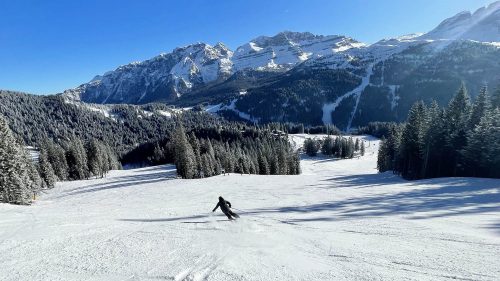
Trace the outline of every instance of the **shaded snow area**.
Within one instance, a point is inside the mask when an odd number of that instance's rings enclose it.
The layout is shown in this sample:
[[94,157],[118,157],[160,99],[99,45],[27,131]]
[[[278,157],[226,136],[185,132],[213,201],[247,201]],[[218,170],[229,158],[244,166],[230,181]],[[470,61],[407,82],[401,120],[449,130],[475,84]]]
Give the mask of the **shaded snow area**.
[[[39,197],[35,204],[28,207],[0,204],[0,280],[299,280],[500,280],[500,181],[491,179],[448,178],[407,182],[389,173],[377,174],[376,167],[377,140],[363,136],[367,143],[367,152],[364,157],[347,160],[332,160],[324,158],[304,158],[302,162],[303,174],[298,176],[266,176],[232,175],[193,180],[175,179],[175,170],[171,165],[112,172],[107,178],[58,184],[56,188]],[[211,213],[220,194],[230,201],[241,219],[229,222],[219,211]],[[291,139],[298,147],[307,136],[298,134]]]

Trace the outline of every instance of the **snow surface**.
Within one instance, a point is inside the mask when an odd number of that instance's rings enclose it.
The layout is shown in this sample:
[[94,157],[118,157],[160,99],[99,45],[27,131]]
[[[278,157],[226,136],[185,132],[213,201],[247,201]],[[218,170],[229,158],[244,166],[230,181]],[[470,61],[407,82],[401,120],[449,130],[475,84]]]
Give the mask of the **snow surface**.
[[167,117],[171,117],[172,115],[172,113],[168,111],[160,110],[156,111],[161,115]]
[[[407,182],[389,173],[377,174],[375,167],[378,141],[370,137],[361,137],[368,143],[365,157],[346,160],[331,160],[324,158],[304,158],[302,162],[303,174],[296,176],[255,176],[234,174],[195,180],[175,179],[175,169],[169,165],[132,170],[114,171],[105,179],[58,183],[56,188],[39,197],[33,206],[0,205],[0,280],[264,280],[500,280],[500,179],[447,178]],[[229,222],[220,212],[210,213],[220,194],[229,200],[242,219]],[[294,135],[291,140],[299,147],[308,135]]]

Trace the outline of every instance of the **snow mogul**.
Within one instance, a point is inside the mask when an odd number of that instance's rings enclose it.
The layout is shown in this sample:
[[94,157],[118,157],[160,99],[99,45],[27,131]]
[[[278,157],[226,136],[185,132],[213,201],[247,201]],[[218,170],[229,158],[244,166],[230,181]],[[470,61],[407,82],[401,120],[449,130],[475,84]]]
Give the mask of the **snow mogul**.
[[229,220],[232,220],[236,218],[239,218],[239,215],[238,215],[232,211],[231,210],[231,204],[230,202],[225,200],[224,198],[220,196],[219,199],[219,200],[216,206],[213,210],[212,212],[215,212],[220,206],[221,211],[227,216]]

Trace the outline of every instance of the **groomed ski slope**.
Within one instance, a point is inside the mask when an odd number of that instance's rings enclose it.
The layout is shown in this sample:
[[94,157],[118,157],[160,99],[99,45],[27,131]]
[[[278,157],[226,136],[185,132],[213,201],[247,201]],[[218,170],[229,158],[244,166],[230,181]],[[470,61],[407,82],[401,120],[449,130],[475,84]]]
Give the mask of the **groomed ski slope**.
[[[388,173],[378,174],[375,168],[378,142],[370,137],[362,137],[370,143],[366,155],[358,159],[334,161],[320,158],[302,160],[303,174],[298,176],[254,176],[234,174],[196,180],[175,179],[172,165],[114,172],[104,179],[59,183],[56,188],[41,196],[34,205],[28,207],[0,204],[0,280],[299,280],[500,280],[500,180],[486,179],[448,178],[407,182]],[[220,194],[230,201],[242,218],[235,222],[228,221],[220,212],[210,213]],[[293,136],[294,142],[299,146],[305,135]]]

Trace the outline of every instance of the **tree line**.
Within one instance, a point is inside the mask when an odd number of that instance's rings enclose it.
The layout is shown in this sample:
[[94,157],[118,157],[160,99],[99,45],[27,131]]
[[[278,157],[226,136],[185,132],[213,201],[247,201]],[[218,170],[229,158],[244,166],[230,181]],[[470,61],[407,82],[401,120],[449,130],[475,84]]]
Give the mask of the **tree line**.
[[387,138],[390,132],[394,129],[400,126],[401,126],[401,124],[394,122],[369,122],[367,125],[358,127],[356,131],[357,136],[358,135],[371,135],[375,137],[380,138],[384,137]]
[[76,138],[66,142],[62,146],[47,140],[38,148],[38,155],[29,155],[27,151],[14,136],[4,118],[0,117],[0,202],[18,204],[30,204],[36,194],[42,190],[53,188],[56,181],[75,180],[87,179],[94,176],[103,178],[109,170],[121,168],[116,155],[109,146],[94,140],[85,144],[80,140]]
[[[56,181],[79,180],[88,179],[92,177],[103,177],[111,170],[121,169],[121,165],[117,157],[112,148],[107,145],[96,140],[89,141],[85,143],[79,139],[74,138],[69,141],[65,142],[61,145],[55,143],[51,141],[47,140],[43,143],[39,149],[39,159],[38,164],[40,168],[42,177],[47,183]],[[53,184],[48,186],[53,187]]]
[[[171,108],[164,104],[150,104],[138,106],[134,105],[101,105],[78,103],[67,103],[62,96],[39,96],[0,90],[0,115],[6,119],[15,137],[27,145],[38,147],[47,139],[59,144],[66,142],[75,137],[87,142],[94,140],[105,143],[111,147],[119,157],[133,149],[138,145],[153,140],[161,139],[175,128],[175,124],[180,121],[187,129],[199,124],[220,124],[226,121],[204,112],[187,111],[182,113],[182,118],[178,117],[181,113],[175,113]],[[161,113],[170,113],[169,117]]]
[[288,135],[270,124],[259,126],[236,122],[230,122],[222,124],[214,124],[206,126],[201,124],[188,129],[182,124],[186,122],[179,122],[175,130],[166,135],[163,139],[142,144],[123,156],[122,161],[123,166],[146,166],[173,163],[177,165],[179,176],[186,178],[197,178],[218,175],[224,172],[228,173],[261,174],[300,174],[300,160],[298,154],[292,148],[288,140]]
[[357,137],[355,140],[351,137],[346,138],[341,136],[331,137],[333,136],[328,136],[322,140],[313,139],[309,138],[304,141],[303,148],[306,154],[312,157],[316,156],[321,149],[322,154],[327,156],[345,159],[353,158],[357,151],[362,157],[365,153],[365,148],[364,141],[360,141]]
[[175,163],[179,177],[188,179],[208,177],[228,173],[272,175],[292,175],[300,173],[300,160],[298,154],[292,148],[288,140],[288,136],[275,133],[267,129],[235,123],[230,126],[210,127],[198,127],[187,131],[180,122],[172,135],[168,138],[149,146],[148,160],[158,163]]
[[466,88],[463,84],[445,109],[439,107],[435,101],[428,106],[422,102],[418,102],[413,105],[403,126],[391,128],[387,138],[383,138],[379,150],[377,166],[380,172],[391,170],[405,178],[412,180],[426,178],[467,176],[500,178],[500,89],[496,89],[491,97],[486,87],[482,89],[472,104]]

